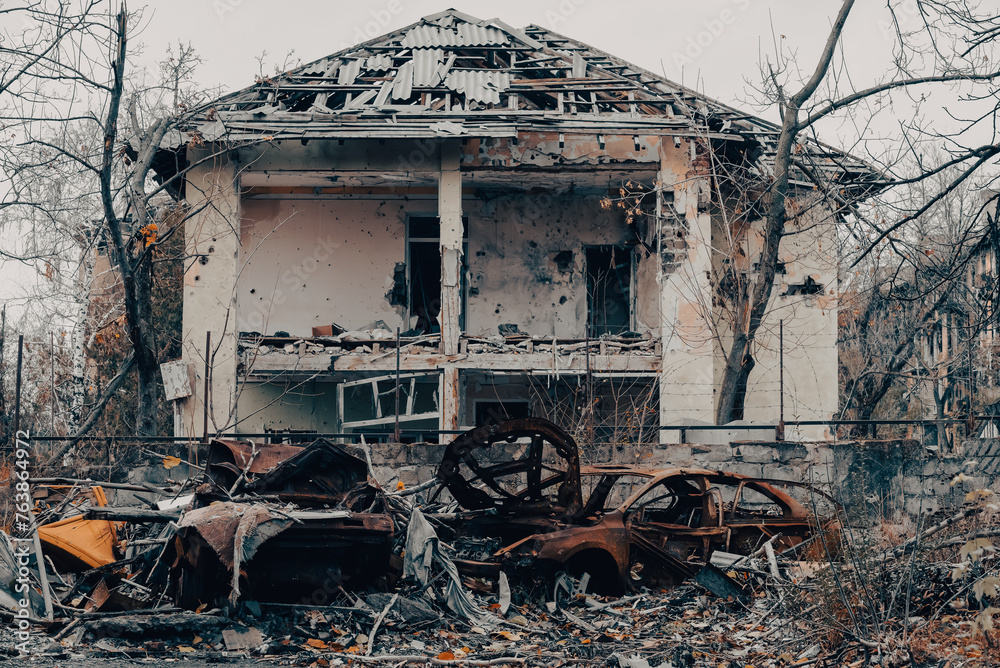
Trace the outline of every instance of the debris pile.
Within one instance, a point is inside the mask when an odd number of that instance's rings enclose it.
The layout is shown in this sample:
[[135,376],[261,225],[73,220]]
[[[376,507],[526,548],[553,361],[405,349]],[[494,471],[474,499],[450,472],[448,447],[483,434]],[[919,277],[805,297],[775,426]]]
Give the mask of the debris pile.
[[[37,481],[34,491],[37,545],[28,560],[30,621],[48,634],[35,651],[60,657],[187,656],[213,660],[237,656],[291,656],[303,666],[358,662],[557,665],[571,660],[637,668],[664,666],[905,665],[949,658],[953,665],[1000,660],[989,600],[1000,591],[996,560],[987,536],[995,535],[990,493],[978,492],[962,512],[921,528],[901,545],[878,544],[875,530],[848,521],[837,503],[815,488],[716,471],[580,465],[578,448],[568,434],[545,420],[529,418],[471,430],[448,444],[436,479],[408,489],[384,490],[372,479],[367,455],[321,438],[305,446],[213,440],[202,475],[184,482],[157,486],[56,479]],[[7,534],[0,533],[0,615],[12,620],[18,609],[19,558]],[[110,506],[104,487],[132,494],[134,504]]]

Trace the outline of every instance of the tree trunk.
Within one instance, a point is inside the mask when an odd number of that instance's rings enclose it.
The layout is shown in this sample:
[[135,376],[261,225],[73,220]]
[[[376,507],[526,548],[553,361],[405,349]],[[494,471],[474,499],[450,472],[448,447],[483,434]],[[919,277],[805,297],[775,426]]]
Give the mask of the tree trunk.
[[775,179],[765,198],[767,213],[765,219],[764,242],[759,263],[759,271],[750,293],[749,300],[741,310],[748,314],[744,321],[733,324],[735,330],[733,340],[721,380],[716,419],[717,424],[726,424],[742,413],[742,398],[745,398],[749,375],[755,364],[752,348],[768,307],[776,272],[779,246],[784,233],[786,218],[786,202],[789,180],[788,172],[791,162],[791,151],[796,133],[798,109],[792,105],[785,107],[782,129],[775,158]]
[[82,276],[77,294],[77,307],[76,322],[72,335],[72,378],[70,392],[70,403],[68,433],[76,433],[82,420],[82,413],[86,398],[86,338],[94,267],[94,249],[84,246],[82,250]]
[[792,165],[792,150],[803,127],[799,122],[799,110],[814,94],[827,73],[844,25],[855,0],[845,0],[829,34],[822,54],[811,77],[802,88],[790,98],[786,98],[781,85],[775,80],[781,117],[781,126],[774,159],[774,179],[763,198],[766,210],[763,245],[759,262],[759,270],[747,302],[738,312],[746,315],[745,319],[732,323],[734,340],[723,373],[716,416],[717,425],[733,421],[739,399],[745,396],[748,379],[754,364],[753,345],[768,307],[777,266],[779,245],[783,236],[787,217],[786,202],[789,191],[789,171]]
[[[138,324],[132,331],[133,343],[136,354],[136,365],[138,384],[138,398],[136,418],[137,435],[150,437],[158,435],[157,416],[158,412],[157,361],[153,336],[153,319],[151,299],[152,287],[151,256],[139,249],[138,265],[134,273],[134,295]],[[142,245],[141,236],[137,243]]]
[[730,351],[728,360],[719,389],[717,420],[718,424],[724,424],[733,420],[742,418],[745,402],[748,378],[755,364],[752,356],[749,351],[750,339],[741,333],[735,336]]

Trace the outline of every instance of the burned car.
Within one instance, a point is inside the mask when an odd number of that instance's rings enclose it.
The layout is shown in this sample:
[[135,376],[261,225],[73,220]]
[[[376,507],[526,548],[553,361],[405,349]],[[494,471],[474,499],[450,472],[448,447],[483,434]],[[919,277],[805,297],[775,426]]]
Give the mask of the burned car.
[[[530,418],[472,430],[452,442],[438,471],[443,485],[463,508],[451,523],[460,557],[455,563],[468,575],[488,577],[521,570],[536,578],[540,570],[589,573],[594,590],[612,594],[644,586],[665,587],[695,575],[717,551],[747,555],[772,537],[774,550],[789,549],[819,535],[819,546],[836,544],[837,521],[813,512],[813,506],[828,508],[836,504],[826,494],[802,484],[753,478],[736,473],[692,468],[652,469],[619,465],[580,466],[577,445],[567,433],[545,420]],[[800,501],[789,493],[789,488],[799,491]]]
[[211,443],[204,481],[195,497],[195,508],[182,514],[174,541],[172,580],[178,605],[192,609],[203,603],[226,597],[234,604],[240,597],[263,601],[325,604],[339,586],[367,585],[389,574],[396,526],[386,509],[383,491],[369,478],[367,463],[327,439],[319,439],[304,447],[283,444],[259,445],[248,442],[216,440]]

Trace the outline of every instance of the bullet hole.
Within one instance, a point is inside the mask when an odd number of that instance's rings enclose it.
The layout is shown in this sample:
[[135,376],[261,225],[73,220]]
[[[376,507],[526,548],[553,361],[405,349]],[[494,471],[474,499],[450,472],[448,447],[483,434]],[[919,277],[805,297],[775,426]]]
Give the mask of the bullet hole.
[[500,313],[500,309],[495,309],[495,314],[499,314]]
[[560,305],[565,304],[568,300],[566,296],[565,295],[560,297],[559,302]]
[[197,274],[194,278],[195,281],[199,281],[200,280],[200,276],[198,275]]
[[255,289],[251,289],[250,292],[250,294],[255,294],[256,290]]
[[215,249],[214,246],[210,246],[208,250],[208,253],[214,253]]
[[529,247],[532,248],[537,248],[538,246],[537,242],[536,242],[532,240],[528,242]]
[[207,265],[208,261],[209,261],[208,257],[204,255],[199,257],[199,261],[201,265]]
[[561,251],[551,255],[550,258],[552,263],[556,265],[557,270],[562,273],[568,273],[572,271],[574,262],[574,253],[571,251]]

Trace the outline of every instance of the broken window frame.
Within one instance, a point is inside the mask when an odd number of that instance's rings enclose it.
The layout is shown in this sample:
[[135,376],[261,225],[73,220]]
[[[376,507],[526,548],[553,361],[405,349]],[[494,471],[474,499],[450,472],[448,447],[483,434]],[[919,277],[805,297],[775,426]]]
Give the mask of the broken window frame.
[[[477,368],[461,370],[461,428],[472,429],[476,426],[466,422],[475,420],[475,403],[484,397],[471,397],[468,382],[486,382],[489,376],[503,376],[513,380],[512,387],[519,387],[518,391],[505,393],[499,400],[505,402],[526,401],[531,405],[532,416],[558,421],[566,422],[579,414],[587,404],[587,373],[584,369],[555,371],[535,370],[510,370]],[[639,433],[648,432],[650,438],[659,439],[659,433],[656,429],[659,423],[661,392],[660,375],[650,371],[599,371],[591,370],[590,381],[595,398],[625,398],[621,410],[641,408],[652,412],[642,414],[650,422],[639,427]],[[631,440],[621,440],[621,436],[628,431],[626,421],[604,420],[619,411],[618,407],[609,413],[597,407],[593,434],[595,439],[622,447]],[[565,391],[552,396],[546,391],[560,384]],[[642,399],[641,393],[651,389],[655,394],[648,400]],[[580,393],[574,398],[573,387]]]
[[[397,374],[388,374],[339,383],[337,387],[338,410],[342,431],[388,426],[393,425],[398,417],[394,414],[383,415],[379,397],[387,393],[379,392],[378,383],[390,380],[394,385],[397,379]],[[440,428],[442,387],[442,375],[437,372],[424,373],[423,372],[399,374],[401,393],[404,381],[409,381],[409,391],[405,394],[406,402],[401,408],[398,418],[400,423],[424,420],[437,420]],[[347,421],[345,410],[345,390],[367,384],[371,385],[377,418],[372,419]],[[435,412],[413,413],[417,379],[432,379],[437,380],[437,390],[434,397],[437,408]],[[394,386],[390,392],[395,392]]]
[[[409,325],[416,314],[413,311],[413,299],[416,291],[411,276],[413,257],[411,244],[416,243],[435,243],[438,248],[438,273],[440,282],[441,270],[440,231],[433,237],[423,236],[414,236],[411,232],[414,221],[420,219],[433,219],[437,221],[440,230],[440,215],[436,210],[430,211],[410,211],[405,214],[405,250],[406,282],[407,297],[405,307],[405,322]],[[468,269],[467,259],[469,243],[469,219],[468,215],[462,215],[463,229],[463,244],[460,271],[460,281],[461,307],[459,315],[459,329],[464,333],[468,298],[468,281],[466,276]],[[440,306],[437,317],[440,328]],[[440,303],[440,291],[437,299]]]
[[632,246],[620,244],[587,244],[583,246],[584,262],[584,280],[587,296],[587,312],[585,324],[585,330],[588,338],[599,338],[604,333],[614,336],[622,334],[623,332],[614,333],[608,332],[599,332],[594,320],[595,315],[593,302],[595,298],[591,290],[591,264],[589,258],[589,254],[592,249],[608,250],[627,253],[629,257],[629,279],[627,300],[628,314],[628,323],[625,331],[636,331],[636,300],[637,254]]

